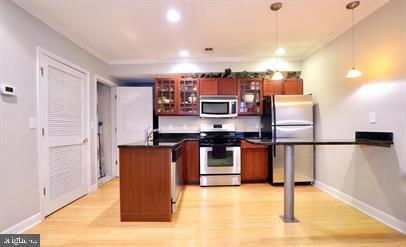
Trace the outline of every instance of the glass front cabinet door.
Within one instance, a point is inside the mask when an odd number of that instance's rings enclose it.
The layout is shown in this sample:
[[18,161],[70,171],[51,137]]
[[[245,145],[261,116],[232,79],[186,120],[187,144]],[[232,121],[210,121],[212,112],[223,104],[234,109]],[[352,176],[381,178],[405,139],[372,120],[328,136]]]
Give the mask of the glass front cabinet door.
[[177,79],[173,79],[168,78],[164,79],[156,79],[155,84],[155,110],[157,115],[176,115],[177,111],[177,106],[176,102],[177,94]]
[[238,82],[239,107],[239,115],[262,115],[262,101],[263,97],[262,82],[262,78],[247,78],[245,79],[239,79]]
[[199,81],[198,79],[190,78],[181,78],[183,79],[179,79],[179,86],[178,115],[199,115]]

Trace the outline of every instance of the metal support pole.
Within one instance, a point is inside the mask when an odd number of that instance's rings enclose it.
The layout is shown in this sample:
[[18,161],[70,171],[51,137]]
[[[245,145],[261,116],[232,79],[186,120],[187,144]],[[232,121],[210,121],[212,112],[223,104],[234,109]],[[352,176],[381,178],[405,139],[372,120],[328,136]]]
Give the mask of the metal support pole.
[[285,156],[284,167],[284,215],[280,218],[286,223],[299,222],[294,216],[294,145],[284,145]]

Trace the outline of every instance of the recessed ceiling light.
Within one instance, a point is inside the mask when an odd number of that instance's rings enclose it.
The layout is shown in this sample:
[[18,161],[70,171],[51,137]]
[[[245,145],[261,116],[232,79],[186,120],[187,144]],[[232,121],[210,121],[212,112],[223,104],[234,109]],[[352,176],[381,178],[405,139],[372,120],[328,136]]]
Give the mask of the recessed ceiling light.
[[166,16],[168,21],[173,22],[177,22],[179,21],[181,17],[180,18],[180,14],[177,10],[173,9],[169,9],[171,10],[168,10]]
[[279,48],[274,52],[278,55],[281,55],[285,53],[286,50],[283,48]]
[[189,54],[189,52],[185,50],[183,50],[179,52],[179,55],[182,57],[187,57]]

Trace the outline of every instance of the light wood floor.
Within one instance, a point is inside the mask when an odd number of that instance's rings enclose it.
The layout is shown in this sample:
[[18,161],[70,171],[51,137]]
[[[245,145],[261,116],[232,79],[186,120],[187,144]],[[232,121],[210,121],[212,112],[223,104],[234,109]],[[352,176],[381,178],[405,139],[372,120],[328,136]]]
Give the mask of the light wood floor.
[[42,223],[27,231],[26,233],[41,233],[41,246],[214,246],[316,246],[406,246],[406,236],[397,232],[355,209],[312,187],[297,187],[296,192],[296,215],[301,223],[291,224],[284,224],[278,217],[283,211],[283,187],[276,188],[265,184],[257,184],[243,185],[239,187],[222,187],[202,188],[198,186],[187,186],[183,194],[181,205],[173,222],[167,223],[141,223],[137,222],[123,223],[119,222],[119,180],[116,179],[104,185],[96,192],[88,195],[60,210],[45,219]]

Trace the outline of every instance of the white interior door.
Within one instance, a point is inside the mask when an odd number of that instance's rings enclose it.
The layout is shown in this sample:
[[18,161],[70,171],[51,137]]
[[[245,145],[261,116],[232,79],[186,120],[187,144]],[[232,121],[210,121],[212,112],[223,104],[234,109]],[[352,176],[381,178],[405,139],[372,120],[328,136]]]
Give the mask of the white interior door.
[[118,145],[123,144],[140,141],[144,141],[144,132],[146,128],[153,126],[153,108],[152,87],[116,87],[117,99],[117,141]]
[[86,176],[87,158],[87,132],[86,123],[87,105],[86,86],[87,80],[85,74],[45,55],[40,54],[40,66],[41,70],[39,84],[40,124],[42,135],[40,148],[41,162],[44,188],[43,189],[44,198],[43,212],[45,216],[64,206],[87,193]]

